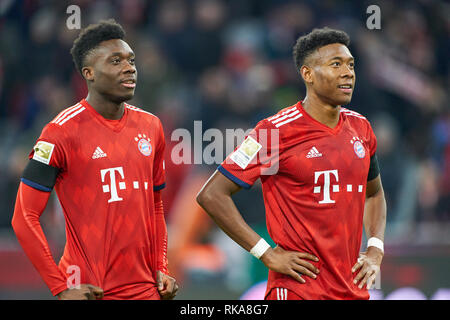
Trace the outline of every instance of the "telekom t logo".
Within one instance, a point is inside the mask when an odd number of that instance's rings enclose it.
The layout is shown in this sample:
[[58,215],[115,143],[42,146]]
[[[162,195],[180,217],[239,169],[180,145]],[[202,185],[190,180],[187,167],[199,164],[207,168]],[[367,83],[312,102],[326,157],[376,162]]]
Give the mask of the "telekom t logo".
[[[107,183],[102,185],[103,191],[105,193],[110,193],[111,196],[108,203],[124,200],[118,195],[118,189],[123,190],[127,189],[127,183],[124,181],[116,181],[120,179],[123,180],[125,179],[124,174],[123,167],[116,167],[114,168],[109,168],[100,170],[102,183]],[[143,190],[147,191],[152,186],[151,182],[139,179],[132,181],[128,181],[128,187],[134,191],[137,190]],[[115,177],[118,173],[119,177]],[[108,182],[108,175],[109,177],[109,185]]]
[[[317,184],[318,180],[321,175],[324,175],[323,194],[323,199],[318,203],[322,204],[331,203],[335,203],[335,201],[330,198],[330,195],[331,175],[333,175],[337,183],[339,181],[338,174],[338,170],[329,170],[325,171],[321,171],[315,172],[315,179],[314,183]],[[319,186],[315,186],[314,189],[314,193],[320,193],[321,191],[321,187]],[[333,185],[333,192],[339,192],[339,185],[335,184],[337,185]]]
[[318,204],[326,204],[335,203],[335,201],[331,199],[331,192],[335,193],[340,192],[351,192],[364,193],[364,184],[342,184],[342,190],[339,184],[338,170],[327,170],[325,171],[319,171],[315,172],[314,183],[315,184],[313,192],[317,194],[322,192],[322,186],[317,186],[319,178],[323,175],[323,199]]
[[[122,201],[123,199],[119,197],[117,190],[116,180],[116,176],[115,172],[117,171],[122,179],[124,179],[123,167],[116,167],[114,168],[110,168],[101,170],[101,176],[102,182],[105,182],[105,176],[108,172],[109,174],[110,180],[110,184],[103,185],[103,192],[108,193],[106,192],[110,192],[111,196],[112,197],[108,200],[108,204],[109,203],[117,201]],[[119,182],[119,189],[122,189],[121,190],[126,188],[125,182],[121,181],[123,182]]]

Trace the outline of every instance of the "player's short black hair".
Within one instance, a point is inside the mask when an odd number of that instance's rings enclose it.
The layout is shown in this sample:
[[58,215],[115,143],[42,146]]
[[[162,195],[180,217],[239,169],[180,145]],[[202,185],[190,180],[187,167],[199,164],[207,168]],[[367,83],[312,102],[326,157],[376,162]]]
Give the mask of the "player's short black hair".
[[339,43],[343,44],[348,47],[350,43],[350,38],[346,32],[338,30],[325,27],[319,29],[317,28],[313,29],[310,33],[305,35],[298,38],[293,48],[293,56],[296,67],[298,72],[304,63],[306,58],[316,50],[324,46],[335,43]]
[[83,67],[85,58],[89,52],[97,47],[101,42],[114,39],[124,39],[125,35],[125,32],[121,25],[117,23],[113,18],[108,20],[102,20],[96,24],[92,24],[82,30],[79,35],[74,41],[73,45],[70,51],[71,54],[76,67],[80,73]]

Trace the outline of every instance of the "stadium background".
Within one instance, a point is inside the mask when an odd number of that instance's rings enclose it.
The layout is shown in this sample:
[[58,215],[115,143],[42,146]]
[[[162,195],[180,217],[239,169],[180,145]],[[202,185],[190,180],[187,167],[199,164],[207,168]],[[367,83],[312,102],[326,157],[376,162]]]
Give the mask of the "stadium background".
[[[20,248],[10,226],[19,178],[27,160],[27,156],[43,126],[64,108],[86,96],[85,83],[74,68],[69,51],[79,31],[67,29],[67,7],[74,3],[81,8],[81,28],[105,18],[115,18],[127,30],[126,40],[135,51],[138,70],[138,84],[135,97],[131,103],[157,115],[163,121],[167,143],[167,185],[164,196],[169,232],[169,267],[182,285],[177,299],[238,299],[253,285],[262,282],[268,274],[263,265],[220,232],[195,202],[195,195],[216,166],[203,163],[175,165],[171,160],[171,149],[180,142],[171,140],[172,131],[182,127],[193,133],[193,120],[202,120],[202,129],[251,128],[261,119],[302,98],[305,92],[290,55],[296,38],[316,27],[328,26],[345,30],[353,39],[350,48],[356,59],[357,82],[353,100],[348,107],[366,116],[371,122],[378,138],[378,153],[388,208],[384,263],[381,270],[381,289],[373,292],[373,298],[393,298],[450,299],[450,134],[449,89],[450,5],[443,1],[296,1],[246,0],[84,1],[4,0],[0,2],[0,299],[52,299],[50,293]],[[266,233],[260,185],[255,185],[251,190],[238,193],[234,198],[247,221],[262,235]],[[55,258],[59,260],[64,242],[64,222],[57,199],[54,195],[41,219]],[[381,30],[369,30],[366,26],[367,6],[377,4],[381,10]]]

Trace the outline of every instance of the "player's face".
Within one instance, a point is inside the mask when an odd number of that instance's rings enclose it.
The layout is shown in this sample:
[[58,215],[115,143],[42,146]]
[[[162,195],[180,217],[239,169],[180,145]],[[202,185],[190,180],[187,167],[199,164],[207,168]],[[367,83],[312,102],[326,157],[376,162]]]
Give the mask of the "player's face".
[[118,103],[129,100],[134,96],[137,78],[137,72],[135,64],[135,57],[134,53],[130,47],[125,41],[118,39],[103,41],[95,50],[90,60],[90,65],[92,69],[92,77],[90,85],[90,90],[95,90],[102,95],[106,97],[110,100]]
[[349,50],[345,45],[336,43],[321,47],[316,51],[312,71],[312,82],[311,87],[322,100],[332,105],[344,105],[350,103],[355,83],[354,59]]

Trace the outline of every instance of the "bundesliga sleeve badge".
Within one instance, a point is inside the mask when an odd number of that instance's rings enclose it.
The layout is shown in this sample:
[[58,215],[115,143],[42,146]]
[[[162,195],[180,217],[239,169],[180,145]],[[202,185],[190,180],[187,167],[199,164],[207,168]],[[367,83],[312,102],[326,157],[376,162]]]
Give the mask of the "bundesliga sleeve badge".
[[248,165],[251,162],[258,152],[262,147],[263,146],[256,141],[256,140],[249,136],[244,141],[241,145],[230,157],[237,165],[243,169],[245,169]]
[[33,159],[48,165],[50,162],[51,158],[54,148],[54,144],[49,143],[44,141],[39,141],[34,147],[34,152]]

